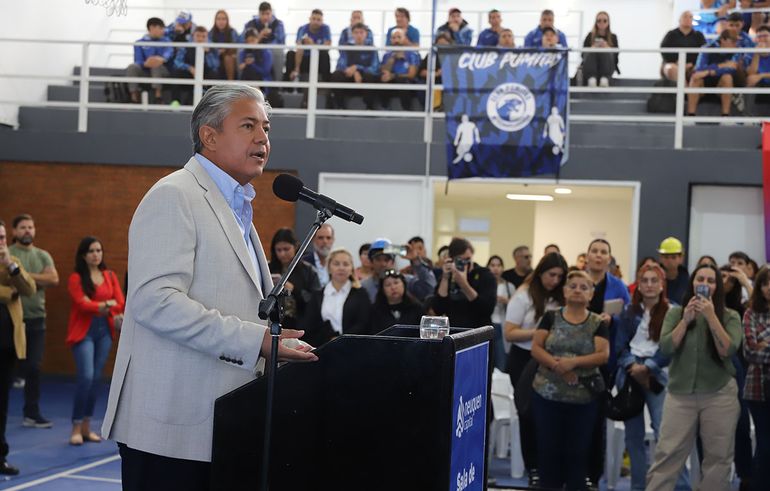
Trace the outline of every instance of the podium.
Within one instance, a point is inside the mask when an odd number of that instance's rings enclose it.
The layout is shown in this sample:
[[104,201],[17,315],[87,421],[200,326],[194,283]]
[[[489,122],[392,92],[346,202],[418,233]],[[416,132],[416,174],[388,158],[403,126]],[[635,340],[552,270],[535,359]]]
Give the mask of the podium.
[[[494,329],[490,326],[473,329],[454,328],[441,340],[420,339],[418,326],[395,325],[374,336],[342,335],[316,350],[319,361],[312,363],[289,363],[278,368],[276,380],[269,476],[271,491],[334,490],[486,490],[486,443],[492,361],[490,349]],[[215,405],[212,459],[212,490],[258,490],[264,429],[266,378],[261,377],[217,399]]]

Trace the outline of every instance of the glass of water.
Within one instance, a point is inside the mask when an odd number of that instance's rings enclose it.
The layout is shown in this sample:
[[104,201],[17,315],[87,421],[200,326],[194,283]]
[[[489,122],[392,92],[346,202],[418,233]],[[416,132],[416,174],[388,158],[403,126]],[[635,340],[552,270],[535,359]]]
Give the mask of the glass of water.
[[441,339],[448,334],[450,329],[448,317],[442,316],[422,316],[420,324],[420,335],[421,339]]

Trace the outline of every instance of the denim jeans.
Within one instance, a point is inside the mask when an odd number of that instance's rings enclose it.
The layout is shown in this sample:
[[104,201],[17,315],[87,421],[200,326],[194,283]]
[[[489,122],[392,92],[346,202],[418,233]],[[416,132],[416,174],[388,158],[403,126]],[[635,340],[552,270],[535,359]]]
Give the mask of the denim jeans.
[[591,445],[594,426],[596,422],[598,406],[596,400],[586,404],[573,404],[548,400],[533,391],[532,398],[536,428],[538,467],[541,487],[547,489],[561,489],[565,483],[568,491],[585,490],[588,461],[588,452]]
[[[631,463],[631,491],[644,491],[646,484],[646,476],[649,465],[648,455],[644,442],[646,431],[644,417],[644,411],[635,417],[625,421],[625,442]],[[658,440],[666,392],[662,391],[658,394],[648,390],[644,390],[645,400],[650,416],[652,427],[656,441]],[[690,491],[689,471],[684,467],[678,478],[675,489],[679,491]]]
[[72,417],[73,423],[78,424],[85,418],[93,417],[97,388],[97,382],[109,354],[112,343],[112,339],[106,317],[94,316],[87,334],[83,340],[76,344],[72,348],[76,366],[76,387]]

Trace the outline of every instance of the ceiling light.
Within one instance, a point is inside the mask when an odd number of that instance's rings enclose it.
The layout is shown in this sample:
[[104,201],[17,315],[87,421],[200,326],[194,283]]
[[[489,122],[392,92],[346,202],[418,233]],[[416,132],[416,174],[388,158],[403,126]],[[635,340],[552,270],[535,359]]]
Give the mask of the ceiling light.
[[508,193],[505,197],[510,200],[535,201],[552,201],[554,200],[553,196],[549,195],[526,194],[522,194]]
[[572,194],[572,190],[569,188],[562,187],[558,187],[554,189],[554,191],[556,194],[560,194],[565,195]]

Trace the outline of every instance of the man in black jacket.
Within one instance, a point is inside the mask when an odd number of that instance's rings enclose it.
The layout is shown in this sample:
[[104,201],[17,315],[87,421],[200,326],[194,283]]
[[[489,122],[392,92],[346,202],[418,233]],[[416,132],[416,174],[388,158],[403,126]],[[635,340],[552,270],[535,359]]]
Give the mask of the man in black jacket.
[[451,327],[474,328],[487,325],[492,325],[491,318],[497,299],[496,295],[497,285],[494,276],[488,269],[473,262],[473,246],[464,238],[454,238],[449,245],[449,256],[442,266],[443,273],[432,302],[432,307],[436,314],[448,316]]

